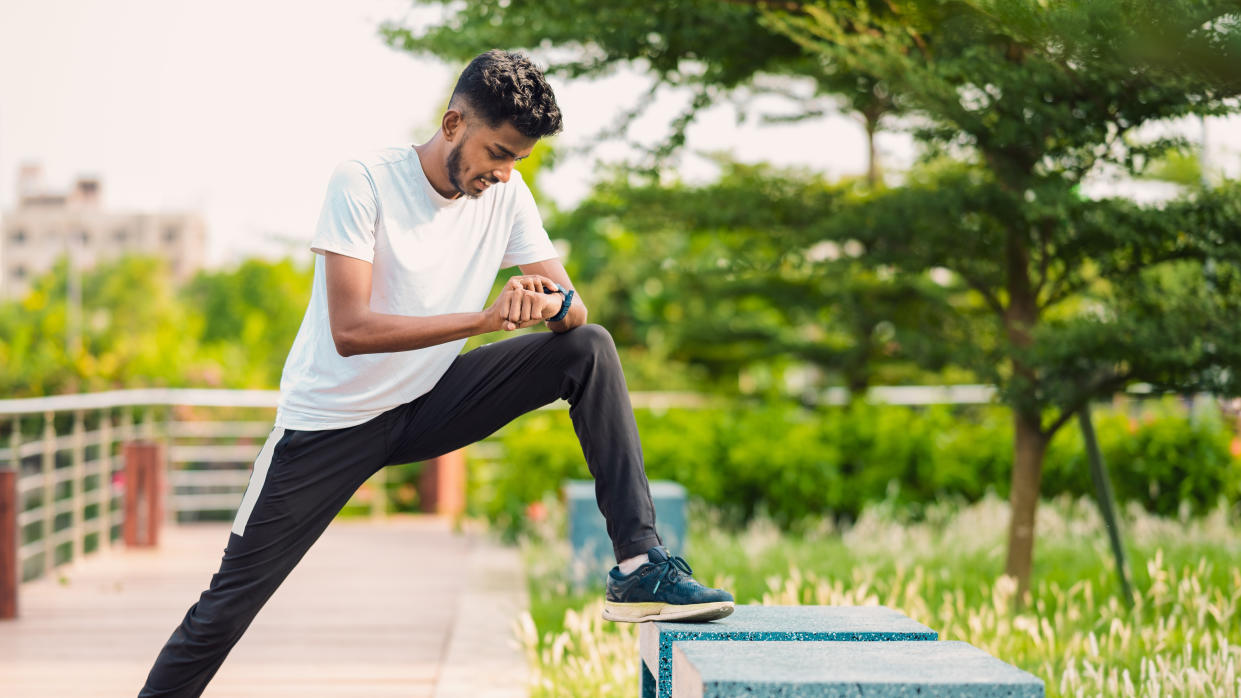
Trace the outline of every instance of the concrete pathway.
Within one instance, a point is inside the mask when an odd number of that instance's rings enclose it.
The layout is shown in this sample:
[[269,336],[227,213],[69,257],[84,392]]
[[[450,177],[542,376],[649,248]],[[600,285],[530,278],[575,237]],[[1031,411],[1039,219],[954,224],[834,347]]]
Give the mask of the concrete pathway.
[[[220,697],[279,696],[478,696],[507,698],[526,695],[527,669],[514,640],[514,623],[528,605],[517,552],[496,547],[480,535],[453,532],[446,520],[430,517],[408,517],[378,522],[335,521],[260,613],[203,695]],[[40,580],[21,586],[18,620],[0,622],[0,695],[10,698],[136,695],[157,652],[216,570],[228,533],[228,524],[200,524],[166,528],[158,551],[115,549],[59,571],[60,579]]]

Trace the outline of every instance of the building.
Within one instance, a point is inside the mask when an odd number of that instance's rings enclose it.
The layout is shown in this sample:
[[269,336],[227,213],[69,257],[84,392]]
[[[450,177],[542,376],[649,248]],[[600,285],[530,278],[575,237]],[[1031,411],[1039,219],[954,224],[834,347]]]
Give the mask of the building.
[[79,269],[89,268],[100,262],[127,254],[153,255],[166,258],[177,281],[187,279],[203,265],[205,254],[205,225],[201,216],[193,213],[144,213],[109,211],[101,206],[101,184],[98,178],[79,177],[69,193],[51,193],[43,187],[41,166],[29,164],[21,166],[18,177],[16,209],[5,214],[0,224],[0,298],[19,297],[27,292],[33,279],[48,271],[61,259],[68,255]]

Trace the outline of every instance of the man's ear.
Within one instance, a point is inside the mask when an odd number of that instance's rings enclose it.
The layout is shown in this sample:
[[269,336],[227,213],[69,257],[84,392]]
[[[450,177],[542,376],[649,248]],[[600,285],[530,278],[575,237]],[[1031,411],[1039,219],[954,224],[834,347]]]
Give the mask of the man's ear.
[[466,129],[463,114],[456,109],[450,108],[443,114],[441,125],[441,130],[446,141],[451,142]]

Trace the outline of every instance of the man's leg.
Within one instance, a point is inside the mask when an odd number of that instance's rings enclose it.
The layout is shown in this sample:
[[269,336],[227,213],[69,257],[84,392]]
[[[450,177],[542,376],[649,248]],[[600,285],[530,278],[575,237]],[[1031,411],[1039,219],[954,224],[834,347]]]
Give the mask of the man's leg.
[[561,334],[537,333],[491,344],[459,357],[430,393],[396,410],[393,463],[425,460],[481,439],[519,415],[563,397],[570,402],[570,414],[589,467],[595,479],[598,505],[604,516],[618,562],[644,553],[648,561],[627,574],[615,566],[608,574],[603,618],[631,623],[652,620],[707,621],[725,617],[734,611],[734,598],[726,591],[706,588],[694,579],[689,564],[664,550],[655,531],[655,514],[643,465],[641,449],[625,382],[611,337],[598,325],[585,325]]
[[596,486],[597,499],[618,560],[640,555],[661,543],[655,529],[655,513],[643,464],[641,448],[624,377],[611,336],[600,326],[587,324],[561,334],[546,332],[534,333],[486,345],[458,357],[432,391],[399,409],[392,425],[396,447],[388,463],[415,462],[432,458],[482,439],[520,415],[564,397],[570,404],[570,415]]
[[318,431],[285,431],[277,427],[260,454],[217,573],[196,604],[191,607],[158,656],[140,696],[199,696],[257,613],[356,490],[384,461],[391,445],[388,441],[392,411],[361,425],[345,429]]

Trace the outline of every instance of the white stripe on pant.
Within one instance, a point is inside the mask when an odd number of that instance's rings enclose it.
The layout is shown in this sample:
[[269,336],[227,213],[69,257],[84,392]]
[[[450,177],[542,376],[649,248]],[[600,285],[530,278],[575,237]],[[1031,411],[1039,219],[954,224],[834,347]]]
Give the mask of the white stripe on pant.
[[254,464],[251,477],[239,508],[231,530],[235,535],[244,536],[245,527],[264,484],[276,445],[284,434],[284,428],[276,427],[271,433],[260,452]]

